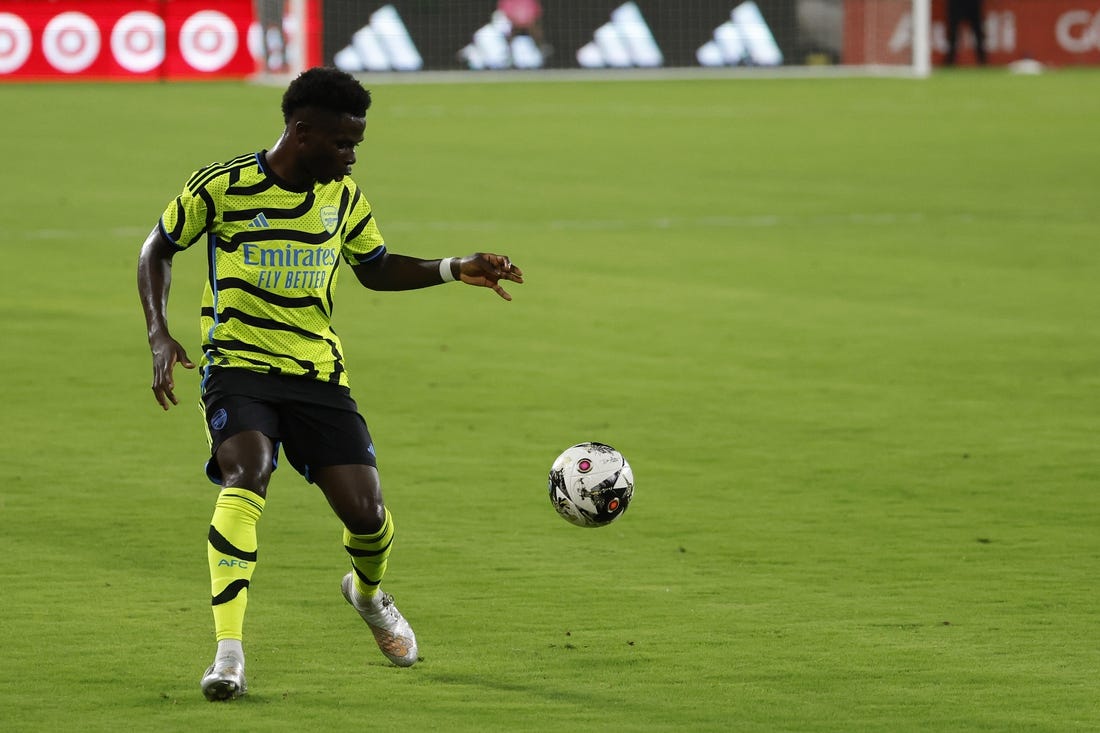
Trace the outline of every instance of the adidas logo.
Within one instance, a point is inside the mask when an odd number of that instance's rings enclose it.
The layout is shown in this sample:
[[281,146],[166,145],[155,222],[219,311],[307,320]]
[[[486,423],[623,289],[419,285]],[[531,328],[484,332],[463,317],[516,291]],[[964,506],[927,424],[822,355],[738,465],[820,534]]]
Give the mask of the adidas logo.
[[755,1],[749,0],[735,7],[731,12],[731,19],[715,29],[712,39],[699,48],[695,54],[700,65],[709,67],[742,65],[765,66],[775,66],[783,64],[783,56],[768,25]]
[[371,14],[368,25],[361,28],[353,34],[351,44],[335,54],[334,65],[341,70],[351,73],[366,71],[415,71],[422,68],[423,60],[397,11],[393,5],[386,5]]
[[458,58],[466,63],[471,70],[498,69],[516,68],[521,69],[532,69],[541,68],[545,61],[544,51],[528,33],[524,32],[513,33],[514,29],[512,23],[504,12],[497,10],[492,13],[489,23],[475,31],[471,42],[458,52]]
[[579,49],[576,55],[579,65],[586,68],[660,67],[663,63],[663,56],[637,4],[629,1],[615,9],[611,14],[611,20],[595,31],[594,40]]
[[270,225],[264,213],[260,212],[248,225],[248,228],[269,228]]

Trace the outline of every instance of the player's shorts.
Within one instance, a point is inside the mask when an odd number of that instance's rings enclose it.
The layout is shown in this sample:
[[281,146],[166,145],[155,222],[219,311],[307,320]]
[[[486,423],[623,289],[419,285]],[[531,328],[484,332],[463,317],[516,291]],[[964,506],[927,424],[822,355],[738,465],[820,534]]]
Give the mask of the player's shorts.
[[326,466],[358,464],[377,466],[374,446],[367,425],[347,387],[304,377],[266,374],[239,368],[222,369],[207,367],[203,379],[201,404],[212,455],[205,467],[210,480],[220,485],[222,476],[215,457],[220,444],[237,433],[253,430],[263,433],[274,442],[273,470],[277,465],[280,445],[292,466],[311,484],[318,470]]

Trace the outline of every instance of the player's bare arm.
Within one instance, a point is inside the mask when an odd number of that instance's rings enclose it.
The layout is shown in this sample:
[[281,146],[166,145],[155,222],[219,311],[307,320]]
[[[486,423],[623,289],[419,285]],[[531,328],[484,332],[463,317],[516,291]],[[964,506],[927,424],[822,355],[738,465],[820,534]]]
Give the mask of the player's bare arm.
[[[386,253],[370,261],[356,266],[352,269],[361,283],[369,289],[383,291],[410,290],[436,285],[446,281],[440,272],[440,260],[424,260],[404,255]],[[477,253],[462,257],[449,260],[451,278],[468,284],[492,289],[502,298],[510,301],[513,297],[501,286],[500,281],[510,281],[519,284],[524,283],[522,270],[511,262],[507,256],[488,253]]]
[[139,293],[147,324],[147,333],[153,361],[153,381],[151,386],[155,399],[167,411],[171,405],[179,403],[174,393],[173,369],[177,362],[190,369],[195,366],[181,345],[170,334],[167,322],[167,304],[171,281],[172,259],[176,250],[156,226],[151,232],[143,244],[139,258],[137,276]]

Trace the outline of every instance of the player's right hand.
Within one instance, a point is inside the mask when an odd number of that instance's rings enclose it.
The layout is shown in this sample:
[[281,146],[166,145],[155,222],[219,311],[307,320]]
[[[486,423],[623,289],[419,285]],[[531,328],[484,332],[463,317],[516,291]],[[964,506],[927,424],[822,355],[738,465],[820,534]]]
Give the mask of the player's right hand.
[[150,344],[153,360],[153,382],[151,387],[155,398],[164,410],[168,410],[171,405],[179,405],[178,400],[174,393],[174,380],[173,373],[175,364],[178,363],[191,370],[196,366],[189,358],[181,344],[167,334],[159,337],[151,337]]

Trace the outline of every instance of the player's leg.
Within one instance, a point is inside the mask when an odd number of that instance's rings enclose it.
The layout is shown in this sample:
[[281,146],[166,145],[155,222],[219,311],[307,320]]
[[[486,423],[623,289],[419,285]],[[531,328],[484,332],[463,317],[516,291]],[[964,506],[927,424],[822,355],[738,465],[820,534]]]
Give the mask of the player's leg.
[[256,377],[238,374],[216,375],[204,382],[204,411],[211,448],[211,458],[207,465],[207,475],[221,486],[208,530],[207,556],[211,582],[211,603],[217,646],[214,662],[202,677],[201,685],[204,695],[211,700],[232,700],[246,691],[244,672],[243,627],[249,589],[258,554],[257,525],[264,508],[267,488],[277,453],[278,415],[272,406],[247,394],[255,387],[249,380]]
[[211,603],[218,646],[214,662],[204,675],[201,685],[205,696],[211,700],[228,700],[245,693],[247,689],[244,675],[243,626],[249,587],[256,565],[258,550],[257,525],[263,510],[274,457],[274,445],[270,438],[258,431],[251,430],[233,435],[221,444],[215,456],[222,478],[222,485],[209,527],[207,552],[211,582]]
[[384,655],[398,666],[409,666],[417,662],[417,643],[412,629],[393,603],[392,597],[380,590],[393,540],[393,519],[384,505],[373,443],[368,428],[354,401],[347,392],[322,383],[315,383],[305,398],[283,408],[280,424],[285,455],[295,469],[321,489],[343,526],[342,537],[353,568],[342,580],[342,593],[368,625]]
[[394,533],[393,519],[383,502],[377,469],[373,466],[361,464],[327,466],[318,470],[316,480],[334,512],[344,526],[343,535],[344,545],[351,559],[356,590],[367,598],[376,594],[386,570]]
[[359,594],[369,598],[377,593],[386,569],[393,536],[393,520],[385,506],[371,438],[364,419],[357,411],[353,401],[347,396],[346,407],[303,403],[283,412],[284,446],[287,458],[296,469],[320,488],[343,527],[343,541],[351,560],[354,584]]
[[960,0],[952,0],[947,3],[947,38],[948,50],[944,60],[945,65],[951,66],[955,64],[957,53],[957,44],[959,39],[958,32],[961,21]]
[[971,0],[969,10],[969,22],[975,38],[975,43],[976,57],[979,64],[984,66],[987,62],[985,35],[983,20],[983,13],[981,0]]
[[316,480],[343,526],[343,541],[353,569],[342,580],[342,592],[347,600],[367,623],[381,651],[390,661],[399,666],[411,666],[418,660],[418,648],[414,632],[393,601],[392,596],[381,591],[380,585],[385,574],[394,535],[393,519],[383,502],[377,469],[373,465],[359,464],[325,466],[317,471]]

